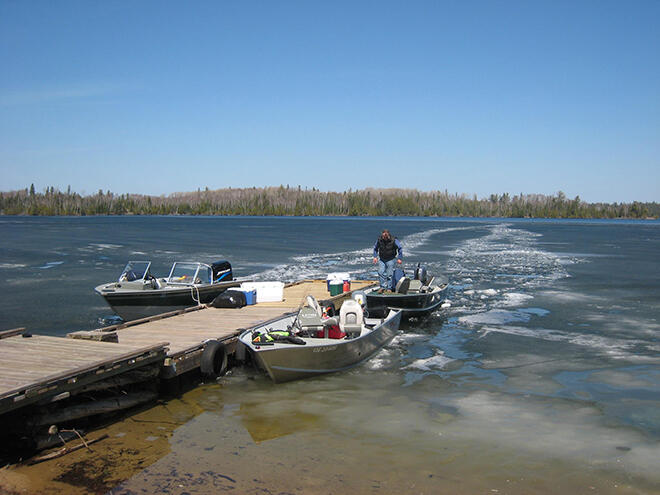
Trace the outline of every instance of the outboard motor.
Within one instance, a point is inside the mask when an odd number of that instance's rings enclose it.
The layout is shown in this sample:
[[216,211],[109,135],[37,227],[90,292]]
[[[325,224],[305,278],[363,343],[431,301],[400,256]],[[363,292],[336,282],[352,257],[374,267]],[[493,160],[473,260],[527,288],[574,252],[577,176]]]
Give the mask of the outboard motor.
[[211,265],[213,278],[213,283],[229,281],[233,281],[233,277],[231,265],[228,261],[224,260],[220,260],[222,261],[217,261]]
[[426,285],[427,281],[427,272],[426,268],[422,266],[421,267],[419,262],[415,270],[414,279],[419,280],[421,281],[422,285]]

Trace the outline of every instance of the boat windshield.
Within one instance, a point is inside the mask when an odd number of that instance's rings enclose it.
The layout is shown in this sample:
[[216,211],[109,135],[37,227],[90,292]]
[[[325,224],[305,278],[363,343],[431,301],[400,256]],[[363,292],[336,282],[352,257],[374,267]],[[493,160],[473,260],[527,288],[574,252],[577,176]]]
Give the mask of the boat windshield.
[[146,280],[149,275],[149,269],[152,262],[146,261],[129,261],[123,271],[119,278],[120,282],[132,281],[141,280]]
[[182,262],[176,262],[173,265],[167,281],[171,284],[191,284],[210,283],[212,271],[210,267],[202,263]]

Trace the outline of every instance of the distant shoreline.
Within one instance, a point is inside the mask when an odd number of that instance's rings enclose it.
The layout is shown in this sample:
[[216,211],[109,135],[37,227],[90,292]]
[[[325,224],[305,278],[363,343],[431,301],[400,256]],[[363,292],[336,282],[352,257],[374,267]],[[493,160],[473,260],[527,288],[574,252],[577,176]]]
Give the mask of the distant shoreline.
[[405,219],[441,219],[463,221],[478,220],[510,220],[514,221],[535,220],[540,221],[549,220],[622,221],[657,222],[660,217],[647,217],[643,218],[633,217],[534,217],[478,216],[432,216],[410,215],[362,215],[358,216],[350,215],[299,215],[233,214],[144,214],[134,213],[112,214],[91,214],[69,215],[65,214],[53,215],[21,214],[7,214],[0,212],[0,217],[45,218],[62,218],[66,217],[73,218],[96,217],[168,217],[172,218],[195,217],[242,218],[333,218],[368,219],[372,218]]
[[208,190],[159,196],[132,194],[117,195],[109,191],[85,196],[69,191],[63,193],[51,186],[41,193],[36,192],[33,185],[23,190],[0,193],[0,215],[51,216],[139,215],[192,216],[250,216],[383,217],[477,218],[578,219],[625,219],[654,220],[660,218],[660,202],[608,203],[586,203],[579,198],[569,199],[560,191],[556,195],[522,194],[515,196],[492,194],[487,198],[470,197],[441,191],[424,192],[408,189],[369,189],[339,192],[322,192],[314,188],[310,190],[285,186],[274,187]]

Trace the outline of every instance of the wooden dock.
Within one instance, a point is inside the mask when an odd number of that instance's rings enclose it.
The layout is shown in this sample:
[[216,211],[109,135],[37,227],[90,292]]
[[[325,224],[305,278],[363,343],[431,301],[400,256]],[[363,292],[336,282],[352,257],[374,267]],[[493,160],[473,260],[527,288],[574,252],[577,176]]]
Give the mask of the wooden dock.
[[[240,331],[299,308],[308,294],[314,295],[318,300],[331,300],[338,306],[350,293],[330,297],[324,281],[307,280],[284,286],[284,301],[263,303],[235,309],[220,309],[203,306],[110,327],[71,333],[66,338],[35,335],[29,336],[20,329],[0,333],[0,415],[37,402],[41,404],[65,398],[76,390],[107,378],[134,370],[144,365],[159,362],[161,378],[171,378],[198,368],[205,345],[212,340],[223,342],[230,353],[234,351]],[[372,285],[373,281],[352,281],[352,289],[356,290]]]
[[74,390],[119,374],[128,372],[149,364],[164,360],[166,342],[153,341],[147,345],[121,344],[77,340],[38,335],[29,336],[21,329],[0,333],[0,414],[39,402],[47,402],[65,398]]

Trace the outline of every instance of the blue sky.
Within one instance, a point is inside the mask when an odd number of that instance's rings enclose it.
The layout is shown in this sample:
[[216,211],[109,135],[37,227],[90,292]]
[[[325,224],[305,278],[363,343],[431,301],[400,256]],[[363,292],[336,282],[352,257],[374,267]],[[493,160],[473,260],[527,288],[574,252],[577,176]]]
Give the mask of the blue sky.
[[168,194],[179,191],[288,184],[334,191],[372,187],[403,187],[488,197],[492,193],[563,193],[590,202],[660,201],[660,1],[345,1],[255,1],[169,2],[0,0],[0,191],[53,186],[88,194],[104,189],[117,193]]

